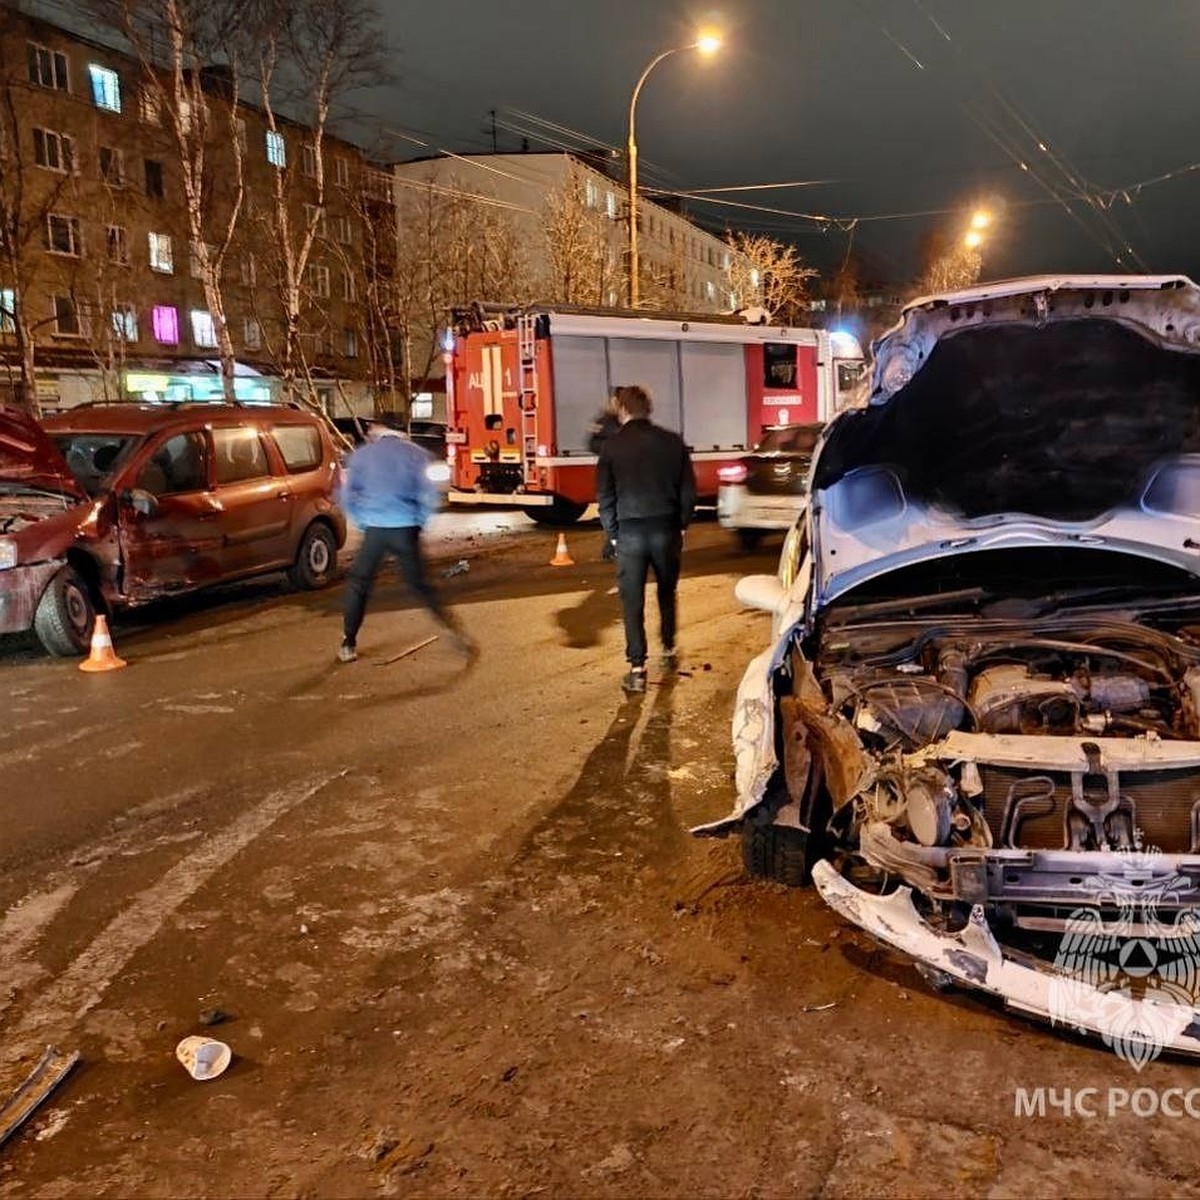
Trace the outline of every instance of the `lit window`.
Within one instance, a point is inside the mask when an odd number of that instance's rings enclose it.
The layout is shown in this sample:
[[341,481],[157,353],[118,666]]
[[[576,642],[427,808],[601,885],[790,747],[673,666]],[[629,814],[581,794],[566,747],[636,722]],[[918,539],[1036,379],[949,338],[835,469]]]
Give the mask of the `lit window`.
[[266,150],[268,162],[281,169],[286,168],[286,146],[283,136],[275,131],[266,131]]
[[343,187],[349,185],[349,161],[343,158],[339,158],[334,160],[334,175],[336,184]]
[[30,83],[42,87],[65,91],[69,90],[67,59],[64,53],[51,51],[46,47],[33,43],[28,43],[28,73]]
[[112,311],[111,315],[113,332],[117,338],[126,342],[136,342],[138,338],[138,327],[136,311],[131,308],[127,307]]
[[55,171],[68,172],[74,168],[74,139],[67,135],[38,128],[34,128],[33,133],[36,165]]
[[10,288],[0,289],[0,332],[12,332],[15,327],[15,290]]
[[261,329],[258,321],[252,318],[245,318],[243,328],[243,339],[246,349],[257,350],[261,348]]
[[116,113],[121,113],[120,83],[118,74],[113,70],[93,64],[88,67],[93,100],[96,107]]
[[712,301],[716,299],[716,290],[715,283],[711,281],[705,281],[705,295],[707,300]]
[[152,321],[154,337],[160,343],[166,345],[176,345],[179,341],[178,312],[173,306],[155,306],[152,311]]
[[170,235],[150,231],[148,235],[149,253],[150,268],[158,273],[173,274],[173,264],[172,243]]
[[343,272],[342,277],[342,298],[346,301],[353,302],[357,300],[357,287],[355,278],[350,272]]
[[330,294],[330,270],[325,264],[310,264],[308,271],[309,285],[314,295],[319,298],[328,298]]
[[599,193],[595,183],[591,179],[587,179],[585,187],[585,201],[588,208],[597,208],[599,204]]
[[212,348],[217,346],[216,332],[212,316],[207,310],[193,310],[189,313],[193,342],[197,347],[206,348]]
[[343,330],[343,352],[345,357],[350,358],[356,358],[358,355],[358,342],[356,329],[348,328]]
[[303,144],[302,149],[301,170],[304,175],[310,177],[315,177],[317,173],[317,158],[316,151],[313,145],[309,144]]
[[70,295],[59,295],[53,296],[55,331],[56,335],[74,337],[80,336],[82,332],[79,313],[74,300]]
[[125,180],[125,160],[123,150],[102,146],[99,151],[100,177],[107,184],[114,187],[124,186]]
[[607,216],[611,219],[615,219],[617,215],[616,195],[610,190],[606,195],[606,210]]
[[111,225],[107,227],[106,236],[107,256],[109,261],[120,264],[128,264],[129,259],[128,241],[126,227]]
[[47,218],[47,249],[53,253],[78,257],[82,254],[82,245],[80,231],[80,223],[78,218],[49,214]]

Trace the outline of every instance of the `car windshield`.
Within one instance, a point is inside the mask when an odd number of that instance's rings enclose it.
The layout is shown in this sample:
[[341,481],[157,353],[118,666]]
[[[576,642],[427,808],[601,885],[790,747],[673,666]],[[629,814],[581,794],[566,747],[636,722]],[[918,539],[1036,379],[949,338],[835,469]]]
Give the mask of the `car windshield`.
[[756,453],[777,453],[782,452],[811,454],[814,449],[822,428],[820,425],[798,425],[775,428],[768,430],[756,448]]
[[107,479],[128,457],[141,440],[140,436],[126,433],[92,432],[55,433],[54,440],[74,477],[89,494],[94,496],[103,490]]

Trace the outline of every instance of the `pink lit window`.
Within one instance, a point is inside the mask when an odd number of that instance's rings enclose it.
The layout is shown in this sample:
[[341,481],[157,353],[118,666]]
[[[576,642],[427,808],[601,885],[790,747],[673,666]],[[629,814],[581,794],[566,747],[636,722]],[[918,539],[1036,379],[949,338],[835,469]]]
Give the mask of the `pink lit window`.
[[154,336],[159,343],[173,345],[179,343],[179,331],[177,310],[171,306],[154,306],[152,316],[152,320]]

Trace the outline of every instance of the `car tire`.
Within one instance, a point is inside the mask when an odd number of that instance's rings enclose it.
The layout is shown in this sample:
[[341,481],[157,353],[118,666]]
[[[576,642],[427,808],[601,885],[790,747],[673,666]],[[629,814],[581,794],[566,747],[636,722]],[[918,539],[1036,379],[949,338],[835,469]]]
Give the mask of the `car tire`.
[[527,516],[538,525],[555,528],[562,528],[575,524],[586,510],[586,505],[571,501],[561,496],[555,496],[553,504],[544,506],[530,506],[524,510]]
[[744,825],[742,832],[743,861],[746,871],[752,876],[778,882],[790,887],[804,887],[811,884],[811,863],[809,853],[809,835],[801,830],[789,827]]
[[65,566],[53,576],[42,595],[35,612],[33,628],[38,639],[49,654],[59,657],[79,657],[89,650],[96,614],[94,601],[86,583],[76,570],[69,566]]
[[748,552],[757,549],[764,536],[764,531],[760,529],[746,528],[740,528],[735,531],[741,549]]
[[337,549],[335,536],[328,526],[319,521],[310,524],[301,540],[294,565],[288,572],[289,580],[295,587],[305,590],[316,590],[325,586],[332,580],[336,567]]

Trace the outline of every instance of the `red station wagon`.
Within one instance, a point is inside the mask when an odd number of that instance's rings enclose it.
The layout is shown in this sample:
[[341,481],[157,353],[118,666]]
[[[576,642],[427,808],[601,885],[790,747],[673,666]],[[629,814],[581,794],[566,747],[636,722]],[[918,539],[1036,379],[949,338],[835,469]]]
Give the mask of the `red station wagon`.
[[84,406],[39,423],[21,410],[0,406],[0,634],[33,630],[50,654],[77,655],[87,651],[95,615],[220,583],[284,569],[297,587],[318,588],[331,580],[346,524],[333,499],[339,455],[322,420],[296,408],[187,404],[170,407],[116,403]]

